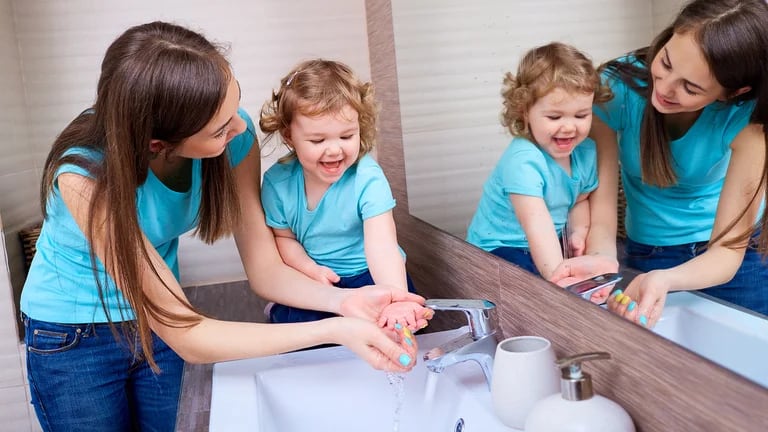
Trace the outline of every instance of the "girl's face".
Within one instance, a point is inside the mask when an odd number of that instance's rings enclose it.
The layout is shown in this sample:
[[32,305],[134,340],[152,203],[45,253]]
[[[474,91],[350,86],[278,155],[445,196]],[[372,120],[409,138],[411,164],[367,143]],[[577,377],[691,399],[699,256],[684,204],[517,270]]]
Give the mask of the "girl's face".
[[560,88],[555,88],[544,96],[538,99],[528,111],[528,121],[530,132],[534,140],[542,149],[556,160],[561,162],[569,161],[569,157],[574,148],[587,137],[591,126],[594,93],[570,93]]
[[671,38],[662,48],[652,61],[650,70],[653,84],[653,90],[650,97],[653,107],[662,114],[673,114],[699,111],[709,104],[719,99],[725,99],[726,95],[724,89],[713,76],[709,67],[698,44],[690,33],[682,34],[675,33]]
[[240,98],[240,90],[238,82],[233,77],[230,81],[226,96],[219,110],[204,128],[185,140],[173,150],[173,155],[186,158],[197,159],[216,157],[223,153],[228,143],[236,136],[244,132],[247,126],[244,120],[237,114]]
[[357,111],[348,104],[338,112],[309,117],[298,112],[294,115],[287,134],[284,139],[295,151],[297,158],[303,169],[306,182],[321,186],[326,188],[341,178],[345,171],[357,161],[360,150],[360,130]]

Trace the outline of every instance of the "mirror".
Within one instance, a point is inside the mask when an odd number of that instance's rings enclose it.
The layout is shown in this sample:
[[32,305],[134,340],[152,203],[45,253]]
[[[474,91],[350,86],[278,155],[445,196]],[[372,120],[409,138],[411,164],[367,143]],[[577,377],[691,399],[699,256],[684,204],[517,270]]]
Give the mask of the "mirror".
[[[597,0],[581,0],[577,3],[558,0],[525,1],[485,0],[469,3],[458,0],[392,0],[392,10],[409,213],[463,240],[478,203],[484,182],[511,140],[511,135],[500,125],[502,75],[508,71],[514,71],[522,54],[530,48],[556,40],[569,43],[590,55],[596,65],[634,49],[648,45],[654,36],[674,18],[685,0],[613,0],[609,2]],[[762,315],[750,314],[762,326],[768,326]],[[768,387],[768,377],[754,380]],[[730,349],[719,345],[717,351],[724,352]],[[713,360],[712,356],[686,346]],[[750,357],[760,354],[751,349]]]

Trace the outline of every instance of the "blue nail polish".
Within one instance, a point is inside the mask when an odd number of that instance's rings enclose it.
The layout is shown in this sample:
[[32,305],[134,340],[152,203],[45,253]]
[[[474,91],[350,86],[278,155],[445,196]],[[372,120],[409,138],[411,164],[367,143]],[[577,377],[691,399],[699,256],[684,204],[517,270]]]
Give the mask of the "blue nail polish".
[[407,337],[406,336],[405,341],[409,346],[413,346],[413,343],[411,338]]
[[647,326],[647,319],[644,315],[640,315],[639,320],[640,324],[644,326],[644,327]]
[[402,325],[398,323],[397,322],[394,326],[395,329],[400,330],[402,327]]
[[612,291],[614,292],[610,295],[615,296],[623,293],[623,290],[619,289],[618,289],[614,291]]
[[632,311],[636,308],[637,304],[635,301],[633,301],[628,305],[627,310],[627,311],[631,312]]
[[402,366],[408,366],[411,362],[411,358],[409,355],[405,354],[401,354],[399,357],[399,361]]

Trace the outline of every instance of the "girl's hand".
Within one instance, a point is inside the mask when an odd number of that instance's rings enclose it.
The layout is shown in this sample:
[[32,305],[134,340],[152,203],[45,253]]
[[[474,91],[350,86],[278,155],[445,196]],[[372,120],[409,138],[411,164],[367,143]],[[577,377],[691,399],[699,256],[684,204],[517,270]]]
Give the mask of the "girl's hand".
[[599,275],[607,273],[617,273],[619,266],[618,262],[615,257],[611,257],[606,255],[583,255],[578,257],[568,259],[561,262],[555,269],[549,279],[552,282],[562,287]]
[[586,242],[588,234],[588,229],[578,229],[568,234],[568,246],[571,257],[578,257],[583,255],[586,250]]
[[424,305],[425,299],[419,295],[408,292],[398,288],[382,285],[371,285],[353,289],[340,289],[340,295],[343,296],[340,300],[338,309],[340,314],[347,317],[356,317],[365,319],[374,323],[377,323],[385,307],[389,306],[392,302],[414,302],[420,305]]
[[428,320],[434,316],[434,310],[425,307],[418,303],[417,302],[399,302],[393,303],[385,307],[378,321],[378,325],[390,329],[395,329],[397,324],[402,324],[414,332],[425,327],[428,325]]
[[654,326],[660,317],[666,300],[670,285],[666,279],[666,272],[659,270],[637,275],[622,293],[615,291],[609,298],[607,303],[610,310],[632,321],[649,328]]
[[407,372],[415,366],[417,357],[416,353],[418,348],[416,340],[410,332],[403,327],[399,329],[391,329],[381,328],[369,321],[356,318],[338,317],[323,320],[332,326],[331,335],[332,340],[347,347],[376,369],[394,372]]
[[333,286],[333,284],[339,282],[340,278],[333,270],[325,266],[316,265],[313,271],[308,276],[314,280],[326,285]]

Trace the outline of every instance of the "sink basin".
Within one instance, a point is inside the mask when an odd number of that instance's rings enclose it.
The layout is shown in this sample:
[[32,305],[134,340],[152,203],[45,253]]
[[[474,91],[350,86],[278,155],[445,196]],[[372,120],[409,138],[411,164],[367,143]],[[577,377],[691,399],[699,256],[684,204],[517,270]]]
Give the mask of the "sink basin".
[[723,304],[718,300],[700,293],[682,291],[668,294],[662,316],[653,331],[708,359],[768,388],[768,370],[765,366],[765,361],[768,357],[768,320],[757,314],[728,305]]
[[[255,432],[288,432],[329,431],[340,432],[455,431],[457,423],[463,423],[465,431],[515,431],[502,425],[493,413],[490,395],[481,367],[472,361],[452,366],[440,374],[430,373],[420,362],[409,374],[397,375],[375,370],[344,347],[333,347],[215,364],[214,368],[209,431],[214,432],[250,431]],[[425,351],[468,331],[466,328],[417,336],[420,350],[419,360]]]

